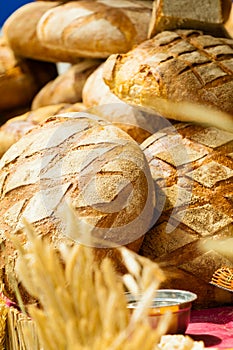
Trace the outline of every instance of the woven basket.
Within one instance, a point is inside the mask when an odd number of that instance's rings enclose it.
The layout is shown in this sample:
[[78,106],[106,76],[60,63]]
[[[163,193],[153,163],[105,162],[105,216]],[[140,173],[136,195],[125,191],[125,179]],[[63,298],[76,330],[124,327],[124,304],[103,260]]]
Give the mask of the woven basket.
[[42,348],[39,343],[36,328],[34,322],[25,314],[12,307],[10,307],[8,312],[6,324],[6,333],[5,350],[41,350]]
[[233,292],[233,268],[231,268],[223,266],[215,271],[212,277],[211,284]]

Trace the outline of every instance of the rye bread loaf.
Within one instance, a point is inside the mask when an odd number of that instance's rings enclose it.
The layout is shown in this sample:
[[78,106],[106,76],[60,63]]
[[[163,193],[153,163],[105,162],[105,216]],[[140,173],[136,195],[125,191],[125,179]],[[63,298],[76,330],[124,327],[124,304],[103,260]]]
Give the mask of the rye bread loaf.
[[74,53],[70,56],[66,51],[52,48],[45,47],[38,39],[37,32],[37,24],[43,14],[52,8],[57,6],[61,3],[54,1],[34,1],[22,6],[15,11],[8,17],[3,26],[3,31],[7,39],[9,45],[17,56],[25,57],[44,61],[57,62],[67,62],[76,63],[79,61],[79,57]]
[[209,1],[195,0],[160,0],[155,2],[154,0],[152,16],[149,29],[149,37],[152,37],[160,32],[167,30],[171,30],[180,28],[187,29],[195,29],[202,30],[207,34],[215,36],[227,36],[227,32],[225,25],[229,17],[232,1],[230,0],[213,0]]
[[60,103],[62,104],[53,105],[49,106],[41,107],[35,110],[30,110],[25,113],[11,118],[0,127],[0,159],[7,150],[12,145],[16,142],[25,134],[30,130],[36,127],[40,123],[44,122],[49,117],[60,113],[75,112],[79,112],[84,110],[85,106],[81,103],[72,104],[68,104]]
[[[65,113],[51,118],[25,135],[8,150],[0,160],[0,230],[1,246],[0,265],[4,273],[4,268],[8,270],[7,276],[12,280],[14,275],[14,256],[15,252],[8,237],[9,233],[14,234],[24,243],[25,237],[21,231],[23,224],[23,218],[33,225],[37,233],[50,239],[56,246],[62,242],[90,244],[90,239],[83,234],[82,238],[76,236],[66,237],[67,220],[63,217],[67,206],[71,201],[77,218],[85,221],[91,226],[92,236],[99,240],[94,245],[100,252],[100,257],[106,254],[114,256],[113,249],[107,249],[113,245],[125,245],[137,251],[141,244],[145,233],[151,225],[155,203],[154,188],[148,164],[143,153],[137,144],[129,135],[110,123],[87,113]],[[12,291],[12,281],[7,280],[5,275],[4,282],[10,296],[14,298]]]
[[122,101],[113,94],[105,83],[102,76],[103,72],[103,63],[88,77],[84,85],[82,93],[82,99],[84,104],[90,112],[98,116],[111,122],[126,132],[136,141],[140,144],[142,142],[148,137],[153,134],[162,127],[164,123],[164,119],[159,116],[155,116],[152,118],[150,114],[142,111],[127,104]]
[[[176,112],[176,104],[187,103],[193,103],[204,106],[207,106],[214,110],[223,111],[233,116],[233,39],[217,38],[209,35],[205,35],[200,31],[182,29],[173,31],[165,31],[146,41],[137,46],[132,50],[125,54],[111,55],[104,64],[104,71],[103,76],[106,83],[114,94],[124,101],[138,106],[145,107],[160,113],[166,117],[180,119]],[[170,101],[174,103],[173,111],[166,111],[166,105],[163,109],[165,101]],[[191,121],[187,112],[186,121]]]
[[153,1],[117,0],[101,0],[91,1],[83,0],[81,1],[72,1],[52,8],[44,13],[37,25],[37,35],[42,45],[52,49],[62,51],[68,55],[78,55],[82,57],[90,57],[105,58],[113,53],[126,52],[135,45],[145,40],[147,36]]
[[51,81],[42,88],[33,99],[31,108],[36,109],[45,106],[62,103],[72,103],[81,102],[82,98],[82,93],[83,87],[89,75],[99,66],[102,61],[95,59],[82,59],[79,63],[73,65],[64,72],[58,76],[55,80]]
[[147,139],[141,146],[149,163],[150,169],[157,188],[157,221],[151,230],[146,235],[140,253],[161,264],[167,272],[167,279],[162,283],[161,288],[175,288],[189,290],[196,293],[198,297],[195,303],[196,307],[213,307],[233,303],[233,294],[210,285],[214,271],[223,266],[233,267],[232,259],[227,255],[204,247],[204,243],[209,239],[216,241],[233,236],[233,134],[213,127],[204,127],[199,125],[179,123],[176,127],[172,126],[165,129]]
[[[57,71],[56,66],[52,63],[38,61],[26,59],[21,59],[15,56],[14,53],[8,45],[5,38],[1,37],[0,42],[0,113],[17,109],[27,106],[28,107],[36,94],[46,83],[57,76]],[[0,124],[3,122],[0,117]]]

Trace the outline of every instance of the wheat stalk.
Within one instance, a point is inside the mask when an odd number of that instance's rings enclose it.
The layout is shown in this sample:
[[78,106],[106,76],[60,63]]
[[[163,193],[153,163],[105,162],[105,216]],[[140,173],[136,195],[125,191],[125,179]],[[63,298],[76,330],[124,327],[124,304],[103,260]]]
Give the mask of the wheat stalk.
[[[123,247],[117,248],[128,271],[123,277],[116,273],[113,263],[109,258],[105,258],[101,264],[97,263],[94,257],[92,248],[77,244],[72,247],[62,244],[56,251],[52,244],[38,236],[29,224],[25,222],[25,234],[28,242],[22,247],[16,237],[12,238],[18,250],[18,258],[15,266],[17,275],[29,294],[38,299],[40,307],[33,305],[27,307],[31,318],[26,315],[15,311],[10,313],[9,322],[10,345],[6,350],[120,350],[153,350],[161,348],[159,344],[161,338],[169,325],[169,315],[165,315],[156,329],[152,329],[147,316],[147,310],[158,287],[164,276],[157,264]],[[140,294],[139,306],[132,313],[127,306],[127,300],[125,294],[126,289],[132,293]],[[82,222],[82,230],[88,229]],[[77,230],[76,224],[69,228]],[[191,345],[188,349],[194,349]]]
[[[16,264],[16,272],[29,293],[39,300],[42,308],[30,306],[28,310],[37,327],[39,340],[45,350],[69,349],[116,350],[142,348],[146,350],[154,349],[161,336],[161,331],[152,330],[145,313],[141,311],[137,313],[137,317],[131,317],[127,304],[124,281],[116,272],[111,261],[107,257],[100,265],[95,262],[92,249],[81,245],[74,245],[71,249],[64,245],[60,246],[59,255],[49,243],[37,236],[31,226],[25,223],[25,229],[28,244],[23,247],[14,239],[15,244],[18,248],[19,255]],[[163,275],[157,265],[124,248],[119,248],[129,272],[148,304],[153,296],[156,287],[160,282]],[[131,287],[128,282],[127,287]]]

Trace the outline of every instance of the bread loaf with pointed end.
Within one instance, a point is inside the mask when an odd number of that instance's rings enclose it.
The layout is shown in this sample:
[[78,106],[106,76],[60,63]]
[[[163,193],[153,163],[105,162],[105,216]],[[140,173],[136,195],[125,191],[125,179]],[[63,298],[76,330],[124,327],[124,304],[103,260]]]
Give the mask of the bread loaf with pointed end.
[[210,285],[213,273],[221,266],[233,267],[233,262],[229,255],[205,247],[208,240],[220,241],[225,238],[233,236],[233,133],[228,132],[211,127],[203,127],[199,125],[179,123],[175,126],[171,126],[148,138],[141,146],[149,163],[153,178],[157,187],[157,221],[151,230],[146,235],[141,250],[141,254],[159,262],[167,272],[167,279],[162,283],[161,288],[187,289],[196,293],[198,297],[195,303],[196,307],[213,307],[233,303],[233,294]]
[[[154,213],[155,201],[154,187],[148,164],[142,151],[138,145],[129,135],[110,123],[88,113],[65,113],[51,118],[41,125],[25,135],[6,152],[0,161],[0,228],[1,250],[0,264],[2,269],[6,267],[8,271],[13,264],[14,250],[8,237],[10,233],[16,235],[24,243],[26,238],[22,233],[24,219],[33,225],[37,233],[50,239],[56,246],[63,242],[92,244],[89,236],[77,236],[72,232],[73,237],[67,236],[67,228],[69,224],[64,216],[67,206],[72,206],[77,220],[83,219],[90,226],[93,239],[93,246],[101,251],[100,256],[108,254],[113,257],[114,253],[111,248],[117,245],[125,245],[138,251],[145,233],[150,228]],[[5,281],[10,294],[11,283]],[[14,267],[8,275],[12,277]]]

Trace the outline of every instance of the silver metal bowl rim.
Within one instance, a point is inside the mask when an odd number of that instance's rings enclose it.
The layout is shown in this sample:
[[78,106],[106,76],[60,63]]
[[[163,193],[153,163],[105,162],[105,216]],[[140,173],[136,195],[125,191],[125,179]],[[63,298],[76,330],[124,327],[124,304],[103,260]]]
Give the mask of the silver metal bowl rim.
[[[155,295],[152,300],[154,301],[157,300],[162,299],[167,297],[170,300],[174,299],[176,305],[190,304],[197,299],[197,294],[194,293],[186,290],[172,289],[159,289],[155,291]],[[124,294],[129,298],[129,302],[135,300],[137,298],[129,292]],[[139,294],[140,297],[143,294]]]
[[187,296],[187,300],[184,300],[184,302],[192,302],[196,300],[197,298],[197,294],[194,293],[186,290],[174,289],[159,289],[156,291],[155,298],[159,295],[158,294],[164,293],[168,293],[169,295],[173,293],[180,295]]

